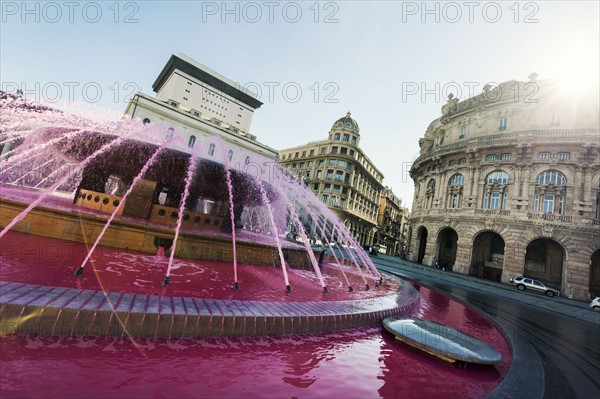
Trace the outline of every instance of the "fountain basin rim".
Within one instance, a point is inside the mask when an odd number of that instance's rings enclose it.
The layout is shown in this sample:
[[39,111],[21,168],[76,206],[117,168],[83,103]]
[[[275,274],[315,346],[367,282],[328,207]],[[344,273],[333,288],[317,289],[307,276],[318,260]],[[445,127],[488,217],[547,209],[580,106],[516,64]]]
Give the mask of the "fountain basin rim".
[[55,287],[0,281],[0,324],[3,334],[33,333],[59,335],[89,335],[167,337],[232,336],[273,335],[321,332],[376,325],[388,316],[409,314],[419,302],[420,296],[412,285],[405,283],[400,291],[385,297],[356,300],[324,302],[277,302],[205,299],[121,293]]

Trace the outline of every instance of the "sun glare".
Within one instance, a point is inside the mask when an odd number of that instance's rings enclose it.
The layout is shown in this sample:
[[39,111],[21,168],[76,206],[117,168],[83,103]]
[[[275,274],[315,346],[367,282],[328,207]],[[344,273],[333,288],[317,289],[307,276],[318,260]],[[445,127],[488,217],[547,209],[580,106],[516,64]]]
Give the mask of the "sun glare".
[[600,72],[598,47],[588,43],[579,42],[577,43],[570,43],[564,50],[557,59],[547,65],[544,78],[552,79],[556,81],[562,94],[571,97],[579,97],[595,93],[597,94],[599,90],[599,78]]

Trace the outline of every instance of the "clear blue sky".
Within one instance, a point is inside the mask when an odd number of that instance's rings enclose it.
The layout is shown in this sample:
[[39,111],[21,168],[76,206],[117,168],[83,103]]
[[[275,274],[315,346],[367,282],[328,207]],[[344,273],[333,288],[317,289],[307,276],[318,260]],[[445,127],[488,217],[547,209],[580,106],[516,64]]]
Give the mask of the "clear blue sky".
[[[363,149],[385,175],[384,184],[391,186],[407,206],[412,202],[413,185],[407,173],[412,161],[418,156],[418,141],[431,121],[439,116],[448,90],[464,100],[475,83],[474,95],[479,93],[484,84],[524,78],[535,71],[543,78],[573,78],[575,84],[585,79],[597,82],[599,72],[599,2],[551,1],[402,2],[398,1],[279,2],[113,1],[40,2],[2,1],[0,76],[3,90],[14,91],[15,84],[23,88],[28,98],[57,102],[57,97],[123,112],[129,95],[137,89],[152,95],[151,85],[172,53],[182,52],[252,90],[259,86],[264,104],[255,114],[251,131],[262,142],[278,150],[325,138],[333,122],[349,110],[360,125]],[[460,88],[450,90],[453,81]]]

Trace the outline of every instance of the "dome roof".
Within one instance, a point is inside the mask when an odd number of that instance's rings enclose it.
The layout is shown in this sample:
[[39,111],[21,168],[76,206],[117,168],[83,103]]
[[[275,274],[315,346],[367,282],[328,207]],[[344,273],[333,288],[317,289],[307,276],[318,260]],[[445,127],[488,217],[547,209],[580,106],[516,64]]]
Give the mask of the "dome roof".
[[337,129],[349,129],[353,131],[357,134],[359,133],[359,128],[358,124],[355,120],[350,117],[351,113],[347,112],[346,116],[339,119],[333,124],[332,129],[332,130]]

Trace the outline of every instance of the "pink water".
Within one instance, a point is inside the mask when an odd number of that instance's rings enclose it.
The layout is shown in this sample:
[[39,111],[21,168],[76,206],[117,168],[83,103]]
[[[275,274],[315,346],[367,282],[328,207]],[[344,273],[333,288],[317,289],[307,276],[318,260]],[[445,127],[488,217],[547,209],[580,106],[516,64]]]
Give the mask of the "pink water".
[[[0,336],[0,397],[65,398],[255,398],[332,398],[400,398],[449,397],[482,398],[497,386],[508,370],[511,360],[510,347],[504,338],[490,322],[478,313],[428,288],[416,286],[422,297],[415,316],[443,323],[466,332],[490,344],[502,354],[503,361],[495,366],[453,365],[405,346],[395,341],[392,335],[378,327],[345,330],[337,333],[259,337],[190,339],[122,339],[83,337]],[[231,283],[233,275],[231,265],[209,262],[176,259],[169,288],[161,286],[167,262],[166,258],[99,247],[92,260],[96,274],[89,268],[79,280],[72,275],[85,253],[85,245],[9,232],[0,242],[0,280],[96,289],[110,287],[113,291],[141,292],[240,299],[281,300],[323,300],[358,299],[365,295],[383,295],[393,290],[393,283],[386,279],[386,287],[349,293],[331,265],[322,269],[331,292],[323,294],[313,271],[290,271],[292,294],[286,296],[280,269],[275,267],[240,265],[240,291],[233,291]],[[352,278],[361,279],[348,268],[346,272]]]

